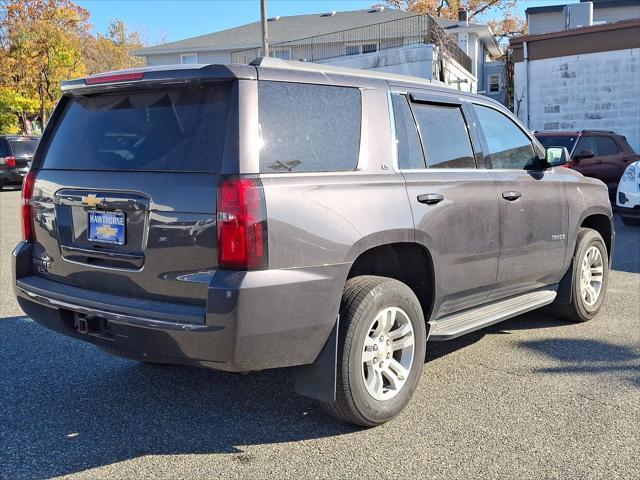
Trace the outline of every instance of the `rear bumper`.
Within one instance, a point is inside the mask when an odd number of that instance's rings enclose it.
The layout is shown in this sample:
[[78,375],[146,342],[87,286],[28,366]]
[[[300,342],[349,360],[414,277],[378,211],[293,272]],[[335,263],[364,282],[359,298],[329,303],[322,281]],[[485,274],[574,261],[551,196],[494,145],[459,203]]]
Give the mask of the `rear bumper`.
[[[31,263],[31,245],[21,242],[13,253],[14,290],[20,305],[26,314],[45,327],[72,337],[124,353],[170,363],[202,366],[230,371],[247,371],[308,364],[313,362],[327,340],[337,316],[342,288],[349,268],[347,264],[296,269],[247,272],[217,271],[210,282],[206,307],[149,302],[68,286],[32,274]],[[87,321],[93,326],[86,329]]]
[[617,211],[620,215],[624,217],[640,219],[640,205],[638,205],[632,208],[617,206]]
[[0,170],[0,177],[1,183],[22,183],[24,177],[28,172],[28,167],[21,167],[19,168],[12,168]]

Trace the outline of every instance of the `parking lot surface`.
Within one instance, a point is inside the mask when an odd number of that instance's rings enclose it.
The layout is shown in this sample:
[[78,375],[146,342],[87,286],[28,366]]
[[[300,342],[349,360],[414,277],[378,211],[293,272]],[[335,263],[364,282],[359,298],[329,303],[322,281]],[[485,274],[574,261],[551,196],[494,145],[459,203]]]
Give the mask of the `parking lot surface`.
[[606,302],[600,316],[587,324],[571,324],[558,320],[546,311],[532,312],[451,342],[429,344],[421,381],[410,405],[394,421],[373,429],[361,429],[343,424],[326,415],[313,401],[295,395],[288,370],[268,371],[244,376],[194,368],[149,366],[108,356],[91,346],[45,330],[22,314],[11,292],[10,253],[19,238],[19,191],[0,191],[0,479],[65,477],[70,478],[182,478],[423,478],[640,479],[640,228],[625,227],[617,218],[615,255]]

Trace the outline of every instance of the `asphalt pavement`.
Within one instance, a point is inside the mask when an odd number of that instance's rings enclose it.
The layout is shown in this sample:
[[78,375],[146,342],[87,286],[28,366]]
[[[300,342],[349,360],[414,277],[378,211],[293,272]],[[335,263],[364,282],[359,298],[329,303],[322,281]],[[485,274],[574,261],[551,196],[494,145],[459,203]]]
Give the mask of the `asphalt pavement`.
[[640,479],[640,228],[625,227],[617,218],[615,255],[606,302],[599,317],[583,325],[560,321],[546,311],[533,312],[451,342],[430,343],[421,382],[410,404],[398,418],[373,430],[350,427],[327,416],[313,401],[295,395],[288,370],[267,371],[243,376],[195,368],[149,366],[109,356],[94,347],[45,330],[23,315],[11,294],[10,253],[20,234],[18,219],[19,191],[1,191],[0,200],[0,478],[10,480],[58,477],[81,479],[328,478],[517,479]]

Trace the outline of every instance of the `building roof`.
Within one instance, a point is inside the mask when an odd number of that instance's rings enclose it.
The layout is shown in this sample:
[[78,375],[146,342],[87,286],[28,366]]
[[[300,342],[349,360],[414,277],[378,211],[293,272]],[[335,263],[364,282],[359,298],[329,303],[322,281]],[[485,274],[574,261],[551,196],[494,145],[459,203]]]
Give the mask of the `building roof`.
[[633,19],[618,22],[589,26],[540,34],[528,35],[512,38],[510,42],[510,47],[513,51],[513,62],[522,62],[524,58],[524,43],[528,44],[528,60],[536,60],[591,53],[640,48],[640,19]]
[[[307,38],[416,16],[416,14],[396,9],[385,8],[383,9],[372,9],[276,17],[272,17],[268,23],[268,33],[270,45]],[[177,52],[242,50],[261,46],[262,40],[261,23],[258,21],[229,29],[182,40],[145,48],[133,53],[139,56]],[[502,53],[488,26],[470,22],[468,27],[461,27],[472,31],[476,31],[484,42],[492,55],[498,55]],[[460,28],[457,20],[434,18],[437,23],[449,31]]]
[[[596,9],[632,6],[638,6],[638,0],[580,0],[581,4],[583,2],[590,1],[594,3],[593,8]],[[555,5],[550,5],[535,7],[530,7],[525,10],[525,15],[556,12],[562,12],[567,4],[557,4]]]
[[[380,12],[374,9],[338,12],[334,15],[326,14],[314,14],[276,17],[268,22],[268,28],[269,42],[273,44],[305,38],[379,23],[414,16],[415,14],[393,9],[386,8]],[[261,45],[261,23],[257,21],[252,23],[217,32],[146,48],[136,52],[137,56],[174,51],[214,50],[237,50],[247,48],[257,47]]]

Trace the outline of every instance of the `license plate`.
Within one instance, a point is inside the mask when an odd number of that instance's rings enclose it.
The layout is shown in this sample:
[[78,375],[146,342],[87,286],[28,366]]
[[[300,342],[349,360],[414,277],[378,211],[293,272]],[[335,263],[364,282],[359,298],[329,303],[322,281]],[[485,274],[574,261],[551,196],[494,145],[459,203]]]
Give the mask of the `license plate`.
[[124,212],[111,212],[92,210],[88,212],[88,228],[87,233],[89,241],[103,243],[118,245],[125,245],[125,240],[126,218]]

